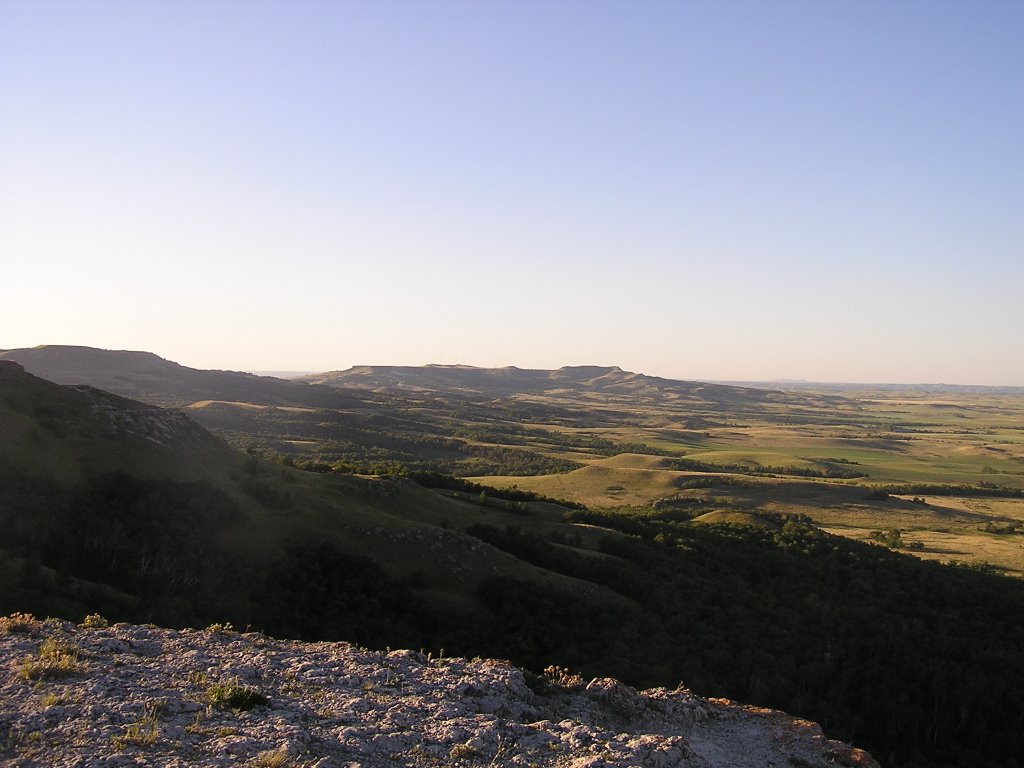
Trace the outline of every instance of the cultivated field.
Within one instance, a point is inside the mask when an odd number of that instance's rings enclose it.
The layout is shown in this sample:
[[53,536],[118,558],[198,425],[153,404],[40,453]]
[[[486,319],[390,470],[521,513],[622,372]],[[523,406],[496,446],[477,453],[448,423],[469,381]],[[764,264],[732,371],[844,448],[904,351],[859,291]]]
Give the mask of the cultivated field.
[[[864,391],[847,395],[842,401],[800,407],[770,406],[733,415],[728,408],[699,415],[707,424],[700,430],[685,427],[696,420],[690,409],[634,407],[630,425],[570,430],[573,434],[647,446],[663,455],[621,454],[609,457],[572,454],[583,466],[570,472],[530,477],[492,476],[476,479],[499,487],[512,486],[597,507],[653,506],[684,511],[698,519],[710,512],[731,511],[806,515],[827,531],[857,539],[871,539],[873,532],[899,531],[903,549],[922,558],[990,565],[1014,575],[1024,572],[1024,396],[992,394],[932,394]],[[563,459],[567,454],[555,451],[548,454]]]
[[88,384],[159,405],[183,408],[189,416],[245,452],[322,472],[378,476],[423,471],[473,478],[489,486],[511,486],[604,509],[646,508],[700,520],[750,520],[750,514],[803,515],[825,529],[856,539],[875,538],[923,558],[989,565],[1018,576],[1024,569],[1024,390],[934,386],[915,388],[797,385],[785,391],[666,380],[612,368],[582,366],[546,371],[445,366],[409,367],[368,366],[287,381],[230,372],[192,370],[148,354],[59,347],[4,352],[0,357],[19,360],[39,375],[68,384]]

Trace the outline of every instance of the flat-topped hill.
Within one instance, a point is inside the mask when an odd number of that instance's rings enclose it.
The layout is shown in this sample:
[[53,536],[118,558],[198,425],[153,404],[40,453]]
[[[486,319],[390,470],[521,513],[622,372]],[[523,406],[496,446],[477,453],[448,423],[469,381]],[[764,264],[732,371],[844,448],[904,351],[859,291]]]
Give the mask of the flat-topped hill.
[[212,466],[221,467],[242,462],[237,452],[178,411],[151,406],[89,386],[62,386],[26,372],[22,366],[11,361],[0,362],[0,414],[0,457],[9,467],[31,468],[35,474],[50,474],[69,480],[79,479],[84,471],[97,472],[129,471],[138,476],[196,479],[210,472]]
[[793,398],[778,392],[699,382],[673,380],[627,371],[615,366],[567,366],[552,370],[519,368],[514,366],[499,368],[484,368],[462,365],[427,365],[423,366],[361,366],[302,377],[298,381],[344,388],[369,390],[381,392],[423,392],[493,398],[521,395],[597,394],[620,395],[649,398],[684,399],[706,402],[774,402]]
[[60,384],[85,384],[127,397],[165,406],[179,406],[202,400],[220,400],[335,408],[351,406],[353,398],[335,389],[314,386],[236,371],[203,370],[187,367],[144,351],[107,350],[82,346],[45,345],[37,347],[8,350],[0,353],[0,360],[16,361],[30,373]]

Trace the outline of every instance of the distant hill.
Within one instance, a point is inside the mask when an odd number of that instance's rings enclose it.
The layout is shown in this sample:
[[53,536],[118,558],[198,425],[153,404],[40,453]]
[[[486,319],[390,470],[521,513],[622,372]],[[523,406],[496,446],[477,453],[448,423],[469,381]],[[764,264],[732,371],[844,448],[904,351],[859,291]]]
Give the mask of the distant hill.
[[977,571],[924,562],[879,547],[828,535],[805,522],[789,519],[779,528],[752,525],[742,516],[693,526],[679,510],[573,510],[517,493],[454,481],[430,491],[409,479],[356,477],[299,470],[236,452],[182,416],[90,388],[55,385],[6,360],[0,370],[0,615],[21,611],[77,619],[96,611],[112,619],[179,627],[228,622],[281,637],[346,640],[363,645],[419,648],[510,659],[537,672],[554,663],[591,677],[615,676],[633,685],[675,686],[682,679],[695,691],[772,706],[824,723],[832,735],[863,742],[890,766],[1013,766],[1024,745],[1018,717],[1024,705],[1024,583]]
[[159,405],[178,406],[204,400],[251,402],[264,404],[338,408],[351,406],[357,399],[333,389],[247,373],[231,371],[193,369],[162,358],[150,352],[110,350],[81,346],[46,345],[0,352],[0,359],[19,362],[28,372],[60,384],[85,384],[127,397]]
[[358,366],[345,370],[300,377],[297,381],[343,388],[388,392],[442,393],[450,396],[461,395],[470,398],[502,398],[517,395],[551,396],[564,395],[598,395],[667,400],[674,402],[687,401],[712,404],[784,402],[795,399],[783,393],[733,386],[673,380],[626,371],[616,366],[567,366],[555,370],[523,369],[515,367],[487,368],[459,365],[428,365],[424,366]]
[[240,466],[242,456],[180,412],[142,404],[90,386],[62,386],[28,373],[19,365],[9,360],[0,360],[0,446],[0,458],[8,465],[66,481],[80,481],[85,474],[130,470],[134,476],[195,480],[230,466]]
[[969,395],[984,394],[1009,395],[1024,395],[1024,386],[967,385],[934,383],[917,383],[913,384],[891,383],[817,382],[813,381],[784,379],[765,381],[722,381],[717,383],[737,387],[804,392],[808,391],[821,392],[833,392],[847,394],[856,394],[865,392],[902,394],[901,393]]
[[471,476],[518,476],[571,471],[588,457],[659,450],[593,431],[628,426],[643,415],[644,422],[696,430],[787,410],[787,418],[799,417],[799,409],[830,407],[841,398],[812,393],[800,394],[670,380],[626,371],[618,367],[574,366],[554,370],[490,369],[458,365],[404,366],[363,366],[289,381],[239,372],[195,370],[145,352],[115,351],[83,347],[45,346],[2,352],[0,360],[18,361],[30,372],[60,383],[85,384],[156,405],[188,408],[189,416],[239,449],[341,467],[357,473],[390,473],[401,469]]
[[[478,499],[431,491],[407,479],[354,477],[301,471],[239,452],[179,411],[147,405],[88,386],[59,385],[31,374],[11,360],[0,360],[0,605],[0,614],[21,609],[70,615],[99,607],[117,617],[173,624],[229,619],[243,626],[250,623],[295,636],[345,636],[336,620],[319,615],[332,601],[315,601],[296,614],[297,596],[281,592],[286,584],[314,595],[316,578],[339,579],[322,587],[333,591],[345,579],[355,601],[345,622],[369,621],[372,613],[379,626],[358,640],[386,643],[411,620],[403,614],[413,597],[402,580],[411,577],[428,592],[418,602],[432,610],[470,611],[476,606],[475,591],[483,578],[513,578],[604,603],[626,602],[609,591],[532,565],[459,531],[473,524],[521,522],[523,505],[494,501],[484,509]],[[402,612],[381,620],[391,610],[358,593],[360,589],[405,595]],[[562,509],[549,505],[542,519],[560,523]],[[263,591],[279,592],[280,605],[268,604]],[[308,566],[318,572],[300,576]]]
[[86,384],[123,396],[165,406],[182,406],[204,401],[254,403],[270,405],[341,409],[365,406],[367,393],[417,397],[434,395],[463,400],[492,400],[519,396],[567,399],[599,397],[680,406],[689,404],[714,407],[757,407],[763,405],[807,404],[812,396],[769,389],[673,380],[626,371],[616,366],[568,366],[553,370],[478,367],[459,365],[395,366],[362,366],[286,379],[234,371],[192,369],[145,351],[107,350],[82,346],[45,345],[0,352],[0,360],[16,361],[32,374],[63,384]]

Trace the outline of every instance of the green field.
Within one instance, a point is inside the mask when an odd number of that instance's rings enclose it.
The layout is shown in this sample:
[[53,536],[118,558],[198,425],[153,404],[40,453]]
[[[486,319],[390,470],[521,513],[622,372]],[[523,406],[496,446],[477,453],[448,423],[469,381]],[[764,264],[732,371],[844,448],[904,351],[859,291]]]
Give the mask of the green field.
[[588,391],[564,387],[535,393],[479,392],[472,399],[442,391],[371,391],[372,407],[340,409],[256,408],[240,403],[196,402],[188,413],[241,448],[254,446],[284,461],[322,462],[344,471],[369,473],[424,469],[463,476],[496,488],[517,488],[602,509],[670,506],[699,516],[713,510],[805,515],[830,532],[868,541],[874,532],[898,531],[906,552],[922,558],[987,565],[1010,575],[1024,576],[1024,396],[997,392],[895,392],[887,391],[768,393],[711,389],[684,396],[639,389]]
[[922,558],[987,563],[1012,575],[1024,575],[1024,446],[1024,397],[994,394],[916,395],[863,391],[836,405],[792,409],[767,407],[732,419],[727,408],[716,414],[718,422],[696,434],[679,422],[692,421],[691,413],[637,406],[632,413],[636,425],[572,431],[575,435],[599,437],[622,443],[640,443],[667,456],[624,454],[609,457],[572,455],[585,466],[570,472],[530,477],[490,475],[476,480],[499,487],[516,487],[600,508],[657,505],[693,510],[695,516],[717,509],[806,515],[828,531],[857,539],[870,539],[872,531],[898,529],[905,543],[920,542],[908,551]]
[[119,375],[104,364],[105,384],[119,381],[181,411],[150,407],[86,387],[63,387],[0,365],[0,610],[79,618],[95,611],[114,619],[188,627],[227,622],[277,635],[508,658],[537,673],[554,663],[593,677],[614,676],[636,686],[676,686],[780,709],[820,722],[828,733],[864,744],[888,766],[1013,768],[1020,753],[1024,581],[999,574],[1022,575],[1021,399],[1006,393],[774,392],[652,379],[608,368],[535,372],[432,368],[428,377],[443,389],[406,386],[407,371],[388,369],[389,385],[363,369],[360,390],[261,381],[256,377],[164,367],[177,378]]
[[325,462],[346,471],[373,472],[425,469],[469,477],[495,488],[513,487],[606,510],[670,506],[697,516],[713,510],[804,515],[831,532],[865,541],[876,532],[898,531],[905,551],[921,558],[991,566],[1009,575],[1024,576],[1024,396],[1015,393],[963,391],[922,392],[861,389],[839,395],[827,391],[768,392],[702,385],[679,393],[632,382],[596,390],[567,387],[521,392],[479,390],[469,397],[444,391],[375,390],[361,393],[374,403],[361,409],[256,409],[237,403],[194,403],[189,414],[241,447],[253,444],[285,460]]
[[551,371],[473,368],[464,366],[366,367],[315,375],[297,383],[224,371],[196,371],[145,353],[123,353],[81,348],[45,347],[4,353],[57,382],[92,385],[158,405],[177,407],[240,450],[271,460],[334,473],[377,476],[423,470],[471,478],[495,488],[511,486],[608,510],[666,506],[698,516],[713,511],[805,515],[826,529],[860,540],[885,531],[891,543],[913,544],[907,552],[926,559],[986,563],[1013,575],[1024,575],[1024,497],[1024,391],[1010,388],[848,386],[781,391],[659,379],[612,368],[572,367]]

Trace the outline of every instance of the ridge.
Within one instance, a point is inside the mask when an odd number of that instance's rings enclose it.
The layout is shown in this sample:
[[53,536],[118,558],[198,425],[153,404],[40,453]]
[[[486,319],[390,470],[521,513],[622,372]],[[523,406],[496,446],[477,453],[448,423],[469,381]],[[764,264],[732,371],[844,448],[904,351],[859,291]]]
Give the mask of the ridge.
[[19,615],[0,620],[0,666],[9,671],[0,684],[0,757],[12,765],[76,766],[98,764],[211,767],[232,764],[350,768],[499,765],[571,768],[750,768],[768,765],[842,765],[858,768],[878,768],[868,753],[825,738],[818,725],[775,711],[699,697],[684,689],[638,691],[610,678],[585,681],[555,667],[539,678],[502,661],[435,657],[408,650],[374,652],[344,643],[304,643],[235,632],[228,626],[180,631],[122,624],[110,627],[97,615],[80,625]]

